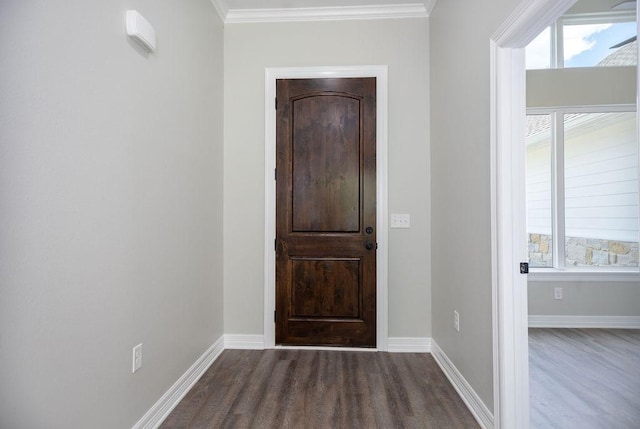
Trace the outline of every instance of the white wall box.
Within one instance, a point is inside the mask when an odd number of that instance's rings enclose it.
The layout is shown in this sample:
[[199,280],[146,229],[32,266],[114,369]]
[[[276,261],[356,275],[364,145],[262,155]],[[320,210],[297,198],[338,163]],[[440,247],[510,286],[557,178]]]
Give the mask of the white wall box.
[[154,28],[151,25],[141,14],[134,10],[128,10],[126,16],[126,21],[127,35],[133,39],[142,46],[149,52],[155,52],[156,46],[156,36]]

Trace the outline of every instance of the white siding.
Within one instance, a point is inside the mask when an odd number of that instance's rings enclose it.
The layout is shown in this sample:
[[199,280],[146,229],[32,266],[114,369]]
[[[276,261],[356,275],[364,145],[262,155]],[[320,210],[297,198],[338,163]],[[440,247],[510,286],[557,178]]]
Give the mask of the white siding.
[[566,236],[571,237],[582,237],[626,241],[638,241],[638,143],[636,137],[635,112],[622,112],[620,113],[595,113],[583,115],[565,123],[565,202]]
[[552,204],[551,181],[552,177],[551,168],[551,134],[549,115],[529,115],[527,119],[528,123],[539,131],[533,136],[527,138],[527,170],[526,181],[527,203],[527,229],[529,233],[552,235]]
[[[564,151],[565,155],[565,204],[566,236],[625,241],[638,241],[639,208],[638,203],[638,143],[636,137],[636,127],[635,112],[620,112],[616,113],[593,113],[577,115],[566,115]],[[552,212],[550,130],[546,129],[528,138],[527,165],[527,212],[529,233],[552,234]]]

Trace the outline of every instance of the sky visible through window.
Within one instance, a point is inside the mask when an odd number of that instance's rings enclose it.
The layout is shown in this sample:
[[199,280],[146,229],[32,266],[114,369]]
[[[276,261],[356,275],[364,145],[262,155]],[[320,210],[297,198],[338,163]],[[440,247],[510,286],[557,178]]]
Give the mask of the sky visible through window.
[[[573,25],[565,25],[563,29],[564,35],[564,67],[588,67],[597,65],[600,61],[615,51],[611,47],[636,35],[636,22],[625,22],[623,23],[616,23]],[[550,68],[550,31],[548,27],[535,39],[529,44],[526,50],[526,61],[527,69]]]
[[622,42],[636,35],[636,22],[625,22],[627,23],[603,24],[573,25],[565,25],[564,32],[565,53],[564,57],[565,67],[582,67],[595,66],[603,59],[616,50],[609,48]]

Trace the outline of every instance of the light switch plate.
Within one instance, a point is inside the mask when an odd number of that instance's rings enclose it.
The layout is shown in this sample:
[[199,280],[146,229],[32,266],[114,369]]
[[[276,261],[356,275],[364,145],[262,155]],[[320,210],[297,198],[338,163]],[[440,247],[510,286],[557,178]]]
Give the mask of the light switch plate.
[[391,228],[410,228],[410,214],[391,214]]

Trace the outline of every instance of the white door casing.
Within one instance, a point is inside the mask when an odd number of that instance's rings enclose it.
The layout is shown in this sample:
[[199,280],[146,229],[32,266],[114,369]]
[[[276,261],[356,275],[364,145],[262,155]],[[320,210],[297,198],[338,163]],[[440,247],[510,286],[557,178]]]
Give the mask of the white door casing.
[[494,427],[506,429],[514,428],[525,429],[529,427],[528,331],[527,290],[527,277],[519,272],[519,263],[526,261],[525,155],[524,129],[526,89],[524,47],[547,26],[551,24],[577,0],[524,0],[492,37],[490,42],[491,60],[491,140],[492,258],[494,377]]
[[376,77],[376,157],[377,237],[378,243],[376,273],[377,313],[377,351],[386,351],[388,340],[388,170],[387,118],[388,98],[388,66],[353,66],[265,68],[265,235],[264,260],[264,348],[275,348],[275,324],[273,315],[275,310],[275,254],[274,247],[276,220],[276,190],[274,173],[276,164],[276,116],[275,103],[277,79]]

